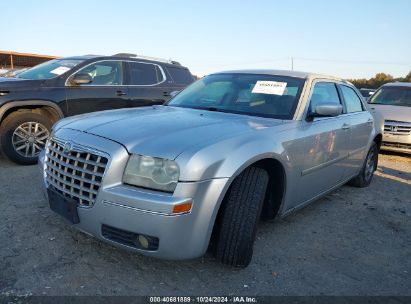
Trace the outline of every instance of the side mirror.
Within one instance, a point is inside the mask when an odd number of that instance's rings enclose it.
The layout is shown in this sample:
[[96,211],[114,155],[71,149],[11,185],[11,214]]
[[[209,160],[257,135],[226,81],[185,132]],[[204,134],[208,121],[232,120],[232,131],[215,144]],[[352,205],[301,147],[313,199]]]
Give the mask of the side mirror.
[[90,75],[86,73],[80,73],[76,74],[71,78],[70,83],[77,85],[88,84],[92,82],[92,79]]
[[171,98],[172,98],[179,94],[181,91],[172,91],[170,94]]
[[315,107],[314,112],[311,112],[308,116],[309,118],[320,117],[333,117],[337,116],[341,114],[343,109],[342,105],[333,103],[323,103],[316,106]]

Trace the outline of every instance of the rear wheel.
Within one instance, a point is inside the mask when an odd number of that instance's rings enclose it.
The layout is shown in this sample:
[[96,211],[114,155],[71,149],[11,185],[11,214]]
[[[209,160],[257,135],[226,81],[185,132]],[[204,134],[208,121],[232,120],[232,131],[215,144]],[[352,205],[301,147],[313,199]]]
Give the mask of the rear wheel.
[[1,137],[1,144],[3,151],[9,159],[19,164],[25,165],[36,164],[39,153],[45,148],[46,142],[50,134],[52,123],[48,118],[36,113],[25,111],[18,111],[7,116],[1,125],[0,131]]
[[238,267],[244,267],[248,266],[251,260],[253,252],[253,247],[258,221],[260,217],[262,207],[269,179],[268,173],[263,169],[256,167],[250,167],[238,176],[234,181],[224,202],[219,218],[217,238],[217,244],[215,250],[215,255],[222,263]]
[[351,180],[350,180],[348,184],[357,187],[365,187],[369,186],[372,180],[373,176],[374,173],[377,168],[378,164],[378,145],[374,142],[373,142],[366,157],[362,168],[359,174]]

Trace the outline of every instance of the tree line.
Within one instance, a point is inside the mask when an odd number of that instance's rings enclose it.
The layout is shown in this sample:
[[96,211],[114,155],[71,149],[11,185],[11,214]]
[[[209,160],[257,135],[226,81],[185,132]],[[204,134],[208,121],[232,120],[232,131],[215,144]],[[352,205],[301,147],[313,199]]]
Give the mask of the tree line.
[[411,82],[411,70],[405,77],[395,78],[391,75],[383,73],[379,73],[374,76],[373,78],[367,79],[351,79],[347,81],[349,81],[353,84],[359,89],[363,88],[376,89],[385,84],[391,82]]

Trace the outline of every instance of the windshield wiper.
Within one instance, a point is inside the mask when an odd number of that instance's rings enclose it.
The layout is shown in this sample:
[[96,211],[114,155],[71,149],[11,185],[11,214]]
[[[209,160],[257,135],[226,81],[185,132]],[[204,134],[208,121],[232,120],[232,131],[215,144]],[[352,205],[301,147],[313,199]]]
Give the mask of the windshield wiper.
[[216,107],[211,107],[195,106],[183,106],[179,105],[182,107],[190,108],[193,109],[209,111],[220,112],[225,112],[224,110]]
[[213,111],[218,112],[222,110],[216,107],[201,107],[200,109],[209,111]]

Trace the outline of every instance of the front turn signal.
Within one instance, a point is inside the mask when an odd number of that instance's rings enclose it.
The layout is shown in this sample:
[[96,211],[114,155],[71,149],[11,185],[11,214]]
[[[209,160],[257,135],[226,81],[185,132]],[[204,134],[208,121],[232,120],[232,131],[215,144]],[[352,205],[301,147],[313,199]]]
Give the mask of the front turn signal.
[[190,199],[190,201],[179,204],[174,206],[173,209],[172,213],[174,214],[178,214],[187,213],[191,211],[192,206],[192,202]]

